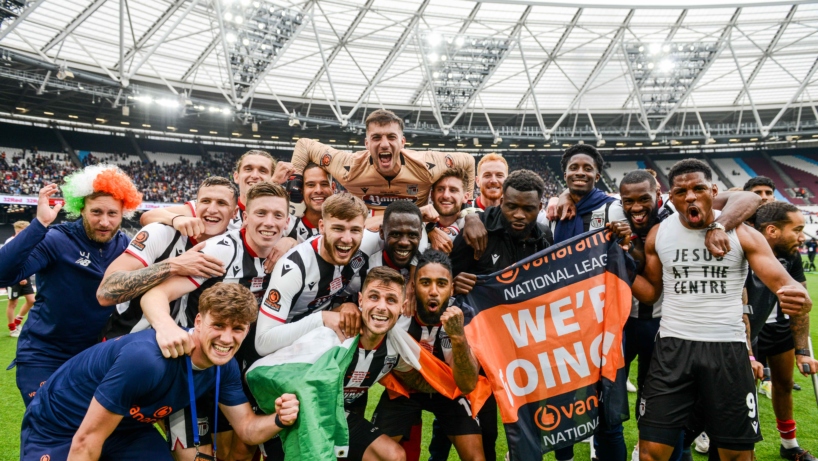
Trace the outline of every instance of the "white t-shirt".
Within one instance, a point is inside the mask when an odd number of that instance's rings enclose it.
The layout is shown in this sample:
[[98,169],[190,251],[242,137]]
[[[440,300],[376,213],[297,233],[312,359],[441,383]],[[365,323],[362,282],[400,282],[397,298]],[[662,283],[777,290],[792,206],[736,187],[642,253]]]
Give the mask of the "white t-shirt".
[[[736,230],[727,232],[731,249],[724,257],[718,258],[712,255],[705,245],[706,230],[687,229],[681,224],[679,214],[675,213],[661,222],[656,238],[656,251],[663,265],[663,294],[662,317],[659,333],[661,337],[675,337],[687,340],[711,342],[746,342],[745,328],[742,318],[743,311],[742,293],[748,270],[748,265]],[[716,216],[721,213],[715,210]]]

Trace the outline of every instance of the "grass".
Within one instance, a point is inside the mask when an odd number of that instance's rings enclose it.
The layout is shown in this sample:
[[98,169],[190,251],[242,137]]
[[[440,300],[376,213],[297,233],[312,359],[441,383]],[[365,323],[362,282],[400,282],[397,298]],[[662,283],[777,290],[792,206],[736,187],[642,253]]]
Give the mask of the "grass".
[[[17,339],[8,337],[4,329],[0,334],[0,363],[3,367],[0,371],[0,461],[10,461],[19,459],[19,433],[24,407],[15,382],[15,372],[3,370],[14,357]],[[804,390],[793,392],[795,420],[798,424],[798,440],[802,447],[818,452],[818,413],[812,387],[811,381],[795,372],[795,380]],[[759,396],[760,420],[765,440],[756,445],[756,458],[763,461],[779,459],[778,454],[779,440],[775,427],[775,420],[770,399]],[[625,422],[625,436],[629,454],[637,440],[638,436],[635,419]],[[425,413],[422,447],[427,447],[431,436],[432,415]],[[818,274],[807,274],[809,291],[813,300],[818,300]],[[370,417],[383,389],[377,385],[370,394],[367,416]],[[812,326],[811,333],[814,344],[818,345],[818,305],[811,313]],[[589,445],[582,443],[575,446],[575,460],[589,460]],[[507,450],[504,433],[501,426],[497,444],[498,460],[502,460]],[[706,456],[694,452],[694,459],[705,460]],[[456,453],[453,449],[448,460],[458,460]],[[631,408],[634,408],[635,394],[630,394]],[[6,301],[0,300],[0,310],[5,311]],[[553,454],[547,454],[543,459],[554,460]],[[421,459],[425,459],[429,456],[425,448]],[[636,371],[634,362],[631,375],[635,377]]]

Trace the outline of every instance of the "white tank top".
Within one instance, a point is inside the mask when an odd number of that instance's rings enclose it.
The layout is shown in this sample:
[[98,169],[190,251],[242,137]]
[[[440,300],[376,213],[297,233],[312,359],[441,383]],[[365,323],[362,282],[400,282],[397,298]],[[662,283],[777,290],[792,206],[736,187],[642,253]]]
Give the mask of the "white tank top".
[[722,258],[715,258],[705,247],[706,230],[693,230],[685,228],[680,221],[679,214],[673,214],[662,222],[656,236],[655,249],[663,265],[663,295],[662,316],[659,332],[661,337],[674,337],[687,340],[709,342],[746,342],[746,336],[743,321],[742,292],[747,275],[748,267],[740,242],[735,230],[728,232],[731,250]]

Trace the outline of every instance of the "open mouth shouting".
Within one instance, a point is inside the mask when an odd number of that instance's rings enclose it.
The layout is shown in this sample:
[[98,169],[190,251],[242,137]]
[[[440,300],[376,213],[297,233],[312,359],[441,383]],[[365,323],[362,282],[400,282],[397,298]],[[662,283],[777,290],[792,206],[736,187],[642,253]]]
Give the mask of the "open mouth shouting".
[[379,166],[383,169],[387,169],[391,168],[392,164],[393,154],[394,153],[386,151],[378,153],[378,160]]
[[429,299],[427,302],[426,306],[426,310],[430,313],[439,313],[441,305],[438,299]]
[[690,205],[688,208],[686,214],[687,220],[692,226],[697,227],[703,225],[703,215],[701,211],[695,206]]

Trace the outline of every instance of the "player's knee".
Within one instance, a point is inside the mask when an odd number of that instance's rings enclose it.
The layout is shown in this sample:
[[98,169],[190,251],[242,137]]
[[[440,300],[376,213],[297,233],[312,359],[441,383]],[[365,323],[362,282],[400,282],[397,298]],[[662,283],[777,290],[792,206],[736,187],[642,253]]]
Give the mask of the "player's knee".
[[794,381],[791,376],[789,377],[779,377],[771,376],[772,388],[772,392],[780,394],[791,394],[794,386]]
[[387,446],[386,446],[381,459],[384,461],[406,461],[406,455],[404,450],[399,444],[395,443],[391,443]]

